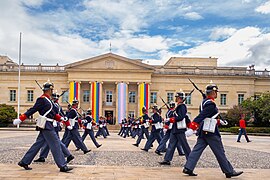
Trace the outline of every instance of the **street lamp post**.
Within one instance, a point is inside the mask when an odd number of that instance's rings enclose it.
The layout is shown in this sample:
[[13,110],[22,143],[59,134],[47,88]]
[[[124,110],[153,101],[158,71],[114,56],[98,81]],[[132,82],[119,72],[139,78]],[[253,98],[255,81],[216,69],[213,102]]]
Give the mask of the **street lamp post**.
[[[19,49],[19,63],[18,78],[18,102],[17,113],[17,117],[19,120],[20,108],[20,73],[21,67],[20,69],[21,65],[21,40],[22,34],[20,31]],[[18,123],[17,128],[19,128],[19,124]]]

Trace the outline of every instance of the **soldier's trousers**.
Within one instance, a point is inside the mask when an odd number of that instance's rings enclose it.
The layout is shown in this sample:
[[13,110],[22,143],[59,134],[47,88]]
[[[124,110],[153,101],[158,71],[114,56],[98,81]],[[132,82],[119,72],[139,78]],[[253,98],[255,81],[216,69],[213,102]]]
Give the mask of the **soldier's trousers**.
[[[66,145],[67,137],[69,136],[70,130],[69,130],[66,128],[63,136],[61,142],[62,140],[62,143]],[[80,146],[77,144],[76,143],[72,138],[72,140],[77,149],[80,149]],[[68,143],[66,147],[70,146],[69,145],[69,143]]]
[[[179,134],[170,133],[170,139],[168,147],[165,155],[164,158],[165,161],[171,161],[173,157],[173,155],[177,146],[177,149],[179,146],[182,147],[183,150],[185,154],[186,159],[188,159],[189,155],[191,151],[191,150],[187,141],[185,133],[177,133]],[[179,153],[179,148],[178,151]]]
[[129,138],[130,134],[132,137],[131,128],[132,127],[127,127],[124,132],[124,137],[125,139],[127,135]]
[[152,131],[145,145],[144,149],[145,149],[149,150],[151,147],[151,146],[155,140],[157,140],[159,144],[161,140],[160,131],[153,131],[155,132]]
[[[171,134],[170,130],[169,132],[167,131],[161,141],[159,145],[156,150],[161,152],[165,152],[166,149],[166,145],[168,141],[170,138],[170,134]],[[183,150],[179,142],[178,144],[177,142],[176,147],[178,151],[179,156],[180,155],[184,154]],[[173,155],[174,154],[170,155],[173,156]]]
[[149,139],[149,133],[148,128],[142,127],[140,131],[138,139],[137,138],[136,144],[138,144],[138,146],[143,138],[144,133],[145,134],[147,139]]
[[118,134],[118,135],[122,134],[122,133],[124,129],[125,128],[121,126],[121,128]]
[[233,172],[233,168],[229,161],[227,159],[223,145],[221,139],[221,137],[213,135],[209,136],[203,137],[198,137],[195,145],[189,156],[187,161],[185,165],[185,169],[186,168],[193,171],[201,155],[205,148],[209,145],[210,148],[213,152],[218,162],[223,173],[231,173]]
[[110,135],[108,130],[107,126],[104,126],[104,129],[107,135],[109,136]]
[[132,134],[132,138],[134,138],[138,135],[139,137],[139,133],[140,129],[138,128],[134,128]]
[[68,147],[72,139],[75,143],[76,146],[76,144],[80,147],[76,147],[78,148],[82,150],[82,151],[86,151],[88,150],[86,146],[82,141],[82,139],[78,130],[79,129],[71,129],[73,130],[69,130],[68,137],[67,135],[66,140],[64,144],[67,146],[65,147]]
[[94,135],[94,131],[89,129],[85,129],[84,133],[82,137],[82,139],[83,143],[87,135],[89,135],[92,141],[97,148],[99,145],[97,141],[96,140],[95,136]]
[[[41,149],[40,156],[40,157],[45,158],[47,158],[49,153],[49,151],[50,149],[48,144],[46,142]],[[66,157],[70,156],[71,154],[65,145],[60,141],[61,148],[64,155]],[[56,131],[56,133],[59,139],[60,139],[58,131]]]
[[40,131],[35,143],[33,144],[24,156],[21,161],[25,164],[30,165],[36,155],[44,144],[45,143],[47,143],[51,151],[55,162],[59,168],[66,166],[66,161],[63,152],[62,152],[60,140],[57,135],[55,131],[56,130],[40,130]]
[[107,134],[104,128],[99,128],[95,136],[97,137],[98,136],[103,135],[104,138],[106,138]]

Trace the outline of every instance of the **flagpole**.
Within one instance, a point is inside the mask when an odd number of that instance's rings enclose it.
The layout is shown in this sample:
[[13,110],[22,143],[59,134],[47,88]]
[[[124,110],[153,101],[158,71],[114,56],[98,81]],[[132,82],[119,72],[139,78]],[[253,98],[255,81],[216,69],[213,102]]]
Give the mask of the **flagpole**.
[[[20,110],[20,78],[21,80],[20,76],[21,64],[21,42],[22,34],[20,31],[19,49],[19,63],[18,78],[18,102],[17,113],[17,117],[19,120]],[[19,124],[18,123],[17,128],[19,128]]]

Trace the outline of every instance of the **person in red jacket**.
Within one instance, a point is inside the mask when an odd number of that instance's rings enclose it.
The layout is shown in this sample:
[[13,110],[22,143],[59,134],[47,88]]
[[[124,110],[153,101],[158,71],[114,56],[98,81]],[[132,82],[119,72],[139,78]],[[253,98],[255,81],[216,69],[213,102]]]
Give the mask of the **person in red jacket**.
[[243,133],[245,137],[247,142],[251,142],[248,137],[246,131],[246,121],[244,120],[245,118],[245,114],[243,114],[242,113],[241,118],[239,121],[239,125],[240,127],[238,137],[237,142],[240,142],[240,140]]

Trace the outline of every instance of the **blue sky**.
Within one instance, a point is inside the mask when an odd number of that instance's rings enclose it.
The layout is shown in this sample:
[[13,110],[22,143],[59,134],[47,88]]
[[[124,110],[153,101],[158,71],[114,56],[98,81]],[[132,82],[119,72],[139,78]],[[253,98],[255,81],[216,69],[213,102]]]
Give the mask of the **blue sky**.
[[9,56],[16,62],[18,58],[18,42],[19,32],[23,32],[23,48],[22,59],[25,64],[65,64],[109,52],[111,42],[112,46],[112,52],[129,58],[142,59],[147,63],[154,64],[164,64],[171,56],[204,57],[217,57],[219,66],[248,66],[255,63],[255,69],[270,68],[270,0],[244,0],[222,1],[206,0],[202,1],[194,0],[109,0],[1,0],[0,5],[1,16],[0,41],[0,54]]

